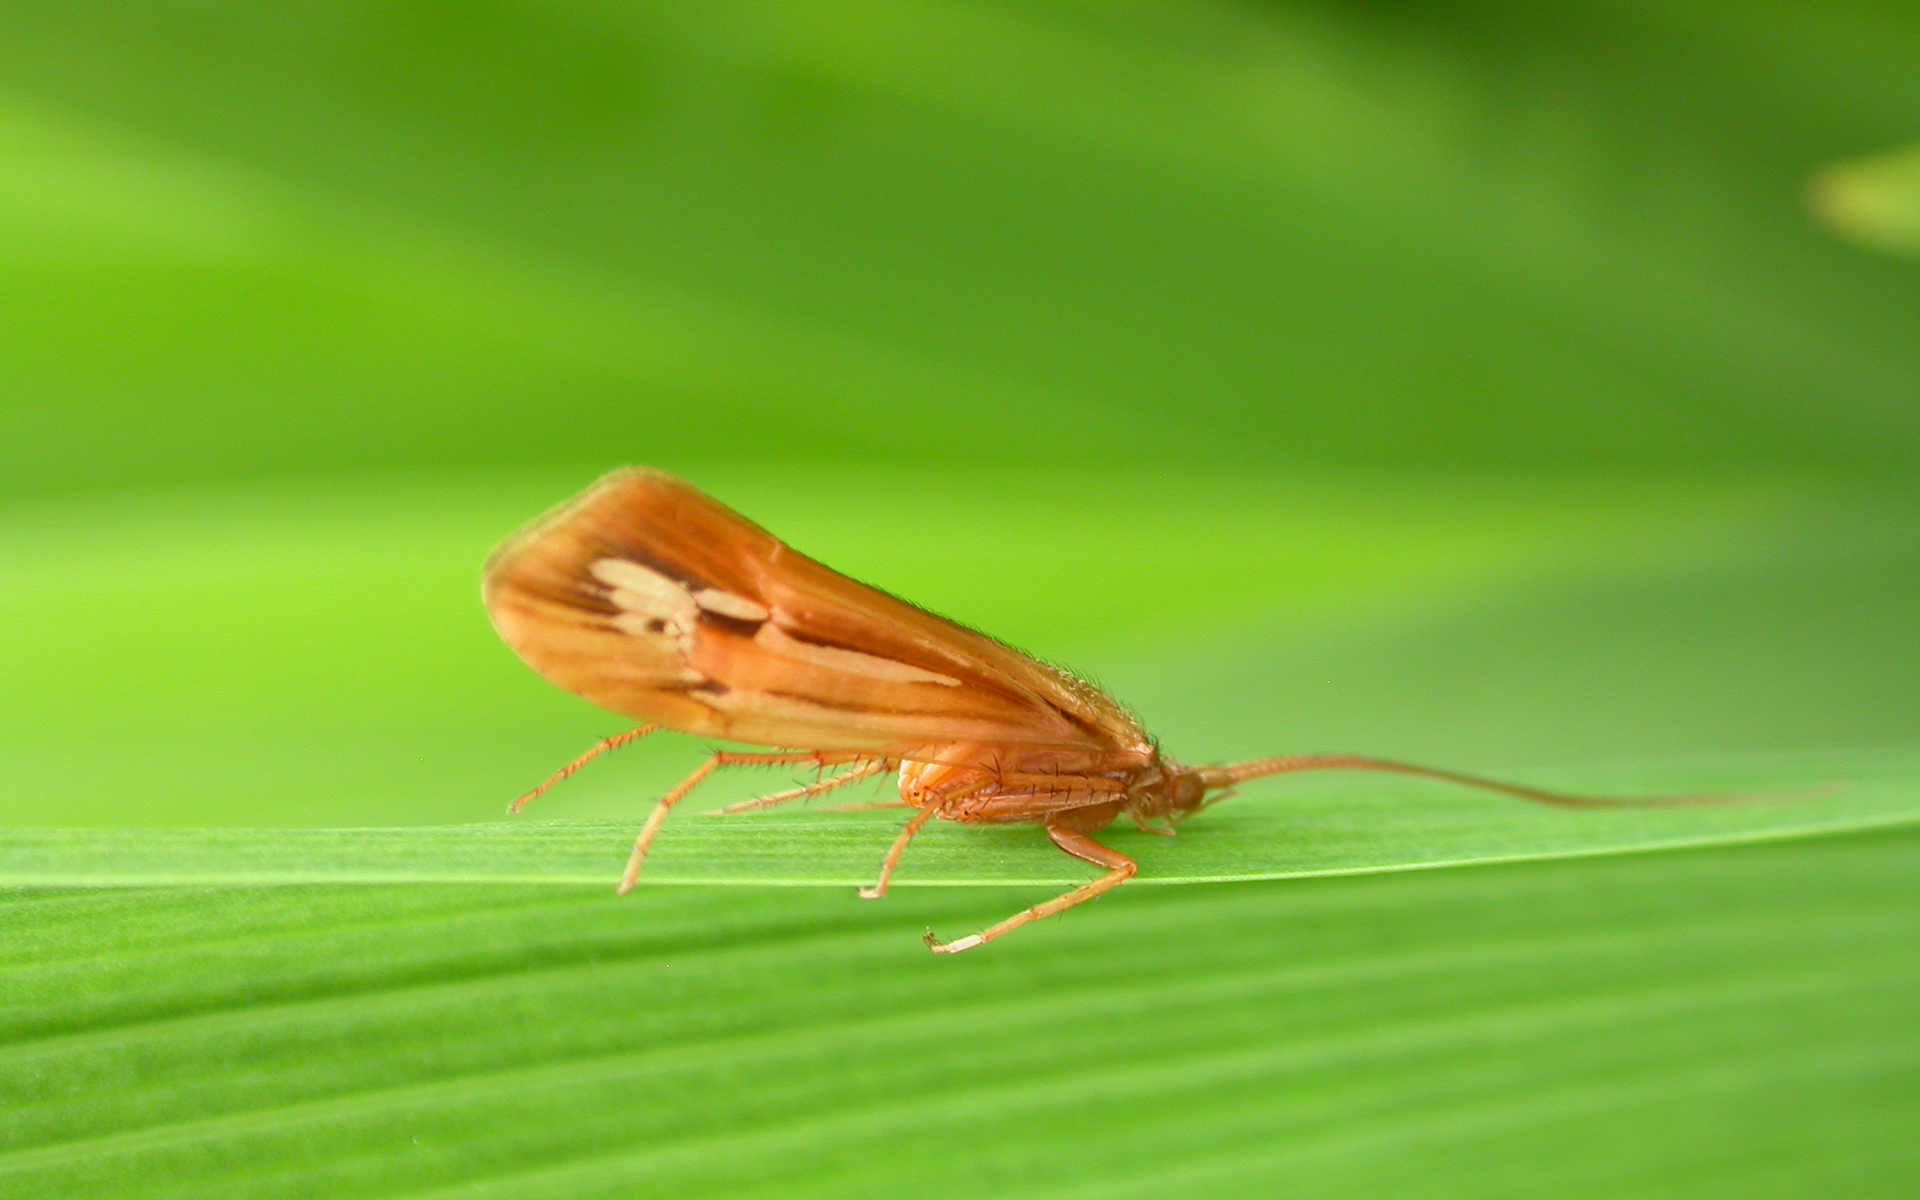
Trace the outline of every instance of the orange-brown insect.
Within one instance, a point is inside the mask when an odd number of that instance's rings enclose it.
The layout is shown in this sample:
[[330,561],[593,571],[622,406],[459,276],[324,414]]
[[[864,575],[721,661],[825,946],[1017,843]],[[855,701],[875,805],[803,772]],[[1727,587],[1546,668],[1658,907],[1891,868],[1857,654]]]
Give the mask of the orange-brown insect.
[[649,846],[668,812],[715,768],[746,764],[803,764],[844,769],[817,782],[721,810],[745,811],[812,797],[886,771],[897,771],[901,805],[914,809],[862,897],[880,898],[909,840],[932,818],[976,824],[1037,823],[1058,848],[1107,872],[1102,877],[972,935],[944,943],[925,935],[935,952],[963,951],[1097,896],[1136,874],[1136,863],[1092,838],[1122,814],[1147,831],[1169,835],[1214,794],[1256,777],[1320,769],[1360,769],[1423,776],[1565,807],[1698,803],[1710,796],[1614,801],[1564,795],[1373,758],[1332,754],[1264,758],[1223,766],[1187,767],[1165,756],[1128,713],[1094,686],[997,642],[832,571],[792,549],[698,490],[663,472],[630,468],[613,474],[506,542],[485,566],[483,594],[494,625],[507,644],[540,674],[569,691],[647,724],[606,739],[513,804],[514,811],[596,756],[661,728],[779,748],[767,753],[718,752],[658,801],[637,838],[618,891],[633,888]]

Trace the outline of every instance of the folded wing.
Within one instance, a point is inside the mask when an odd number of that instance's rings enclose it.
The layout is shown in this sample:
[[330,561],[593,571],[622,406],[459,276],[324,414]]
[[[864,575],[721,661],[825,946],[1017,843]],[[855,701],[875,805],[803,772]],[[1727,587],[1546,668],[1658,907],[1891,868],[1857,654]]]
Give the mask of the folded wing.
[[1063,770],[1089,769],[1152,754],[1145,736],[1124,710],[1095,688],[986,637],[839,574],[794,550],[698,490],[662,472],[635,469],[617,472],[508,541],[488,562],[482,591],[495,628],[517,653],[547,679],[608,709],[684,731],[742,742],[803,749],[862,750],[936,762],[1004,748],[1026,760],[1039,751]]

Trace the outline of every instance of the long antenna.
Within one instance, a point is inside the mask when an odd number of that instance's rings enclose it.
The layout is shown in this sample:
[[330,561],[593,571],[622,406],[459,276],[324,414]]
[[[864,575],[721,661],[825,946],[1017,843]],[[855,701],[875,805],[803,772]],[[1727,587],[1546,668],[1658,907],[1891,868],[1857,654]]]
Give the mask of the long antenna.
[[1549,791],[1451,771],[1368,757],[1339,754],[1314,754],[1266,758],[1221,766],[1198,768],[1197,775],[1208,790],[1227,788],[1258,777],[1315,770],[1358,770],[1384,772],[1437,780],[1566,808],[1651,807],[1675,807],[1759,803],[1809,798],[1835,790],[1831,788],[1797,793],[1749,794],[1716,793],[1635,797],[1598,797]]

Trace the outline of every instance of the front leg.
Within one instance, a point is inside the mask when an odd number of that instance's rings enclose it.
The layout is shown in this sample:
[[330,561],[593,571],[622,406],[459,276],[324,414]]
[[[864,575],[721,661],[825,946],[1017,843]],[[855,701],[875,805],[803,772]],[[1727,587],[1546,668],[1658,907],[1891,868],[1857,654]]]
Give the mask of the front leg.
[[1144,833],[1167,837],[1177,837],[1177,830],[1170,821],[1161,825],[1151,825],[1145,820],[1137,815],[1131,815],[1131,819],[1137,828]]
[[1048,825],[1047,834],[1056,846],[1074,857],[1107,869],[1108,873],[1100,878],[1044,903],[1025,910],[981,932],[946,943],[939,942],[929,929],[925,935],[926,945],[936,953],[957,953],[985,943],[1027,923],[1044,918],[1089,900],[1118,885],[1136,874],[1137,866],[1132,860],[1096,842],[1088,835],[1057,825]]

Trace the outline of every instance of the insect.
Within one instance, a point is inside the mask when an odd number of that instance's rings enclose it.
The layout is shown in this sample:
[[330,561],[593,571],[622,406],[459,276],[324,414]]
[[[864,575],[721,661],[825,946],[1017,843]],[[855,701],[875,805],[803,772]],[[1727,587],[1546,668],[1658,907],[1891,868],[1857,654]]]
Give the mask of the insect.
[[938,954],[965,951],[1098,896],[1134,876],[1137,864],[1093,837],[1123,815],[1145,831],[1172,836],[1178,824],[1245,781],[1285,773],[1332,769],[1380,771],[1424,777],[1567,807],[1714,802],[1724,797],[1658,797],[1620,801],[1560,794],[1437,769],[1346,754],[1305,754],[1195,767],[1169,759],[1119,703],[1090,684],[983,635],[839,574],[793,549],[697,489],[662,471],[630,468],[615,472],[508,540],[484,567],[483,597],[498,634],[533,669],[562,688],[645,724],[602,741],[514,803],[513,812],[599,755],[662,729],[769,747],[766,752],[718,751],[657,802],[635,840],[618,892],[631,891],[664,818],[709,774],[726,766],[788,764],[838,770],[809,784],[719,810],[736,813],[811,798],[886,772],[897,772],[899,806],[913,810],[861,897],[881,898],[910,840],[933,818],[971,824],[1034,823],[1063,852],[1103,870],[1101,877],[971,935],[942,943],[928,930],[925,943]]

